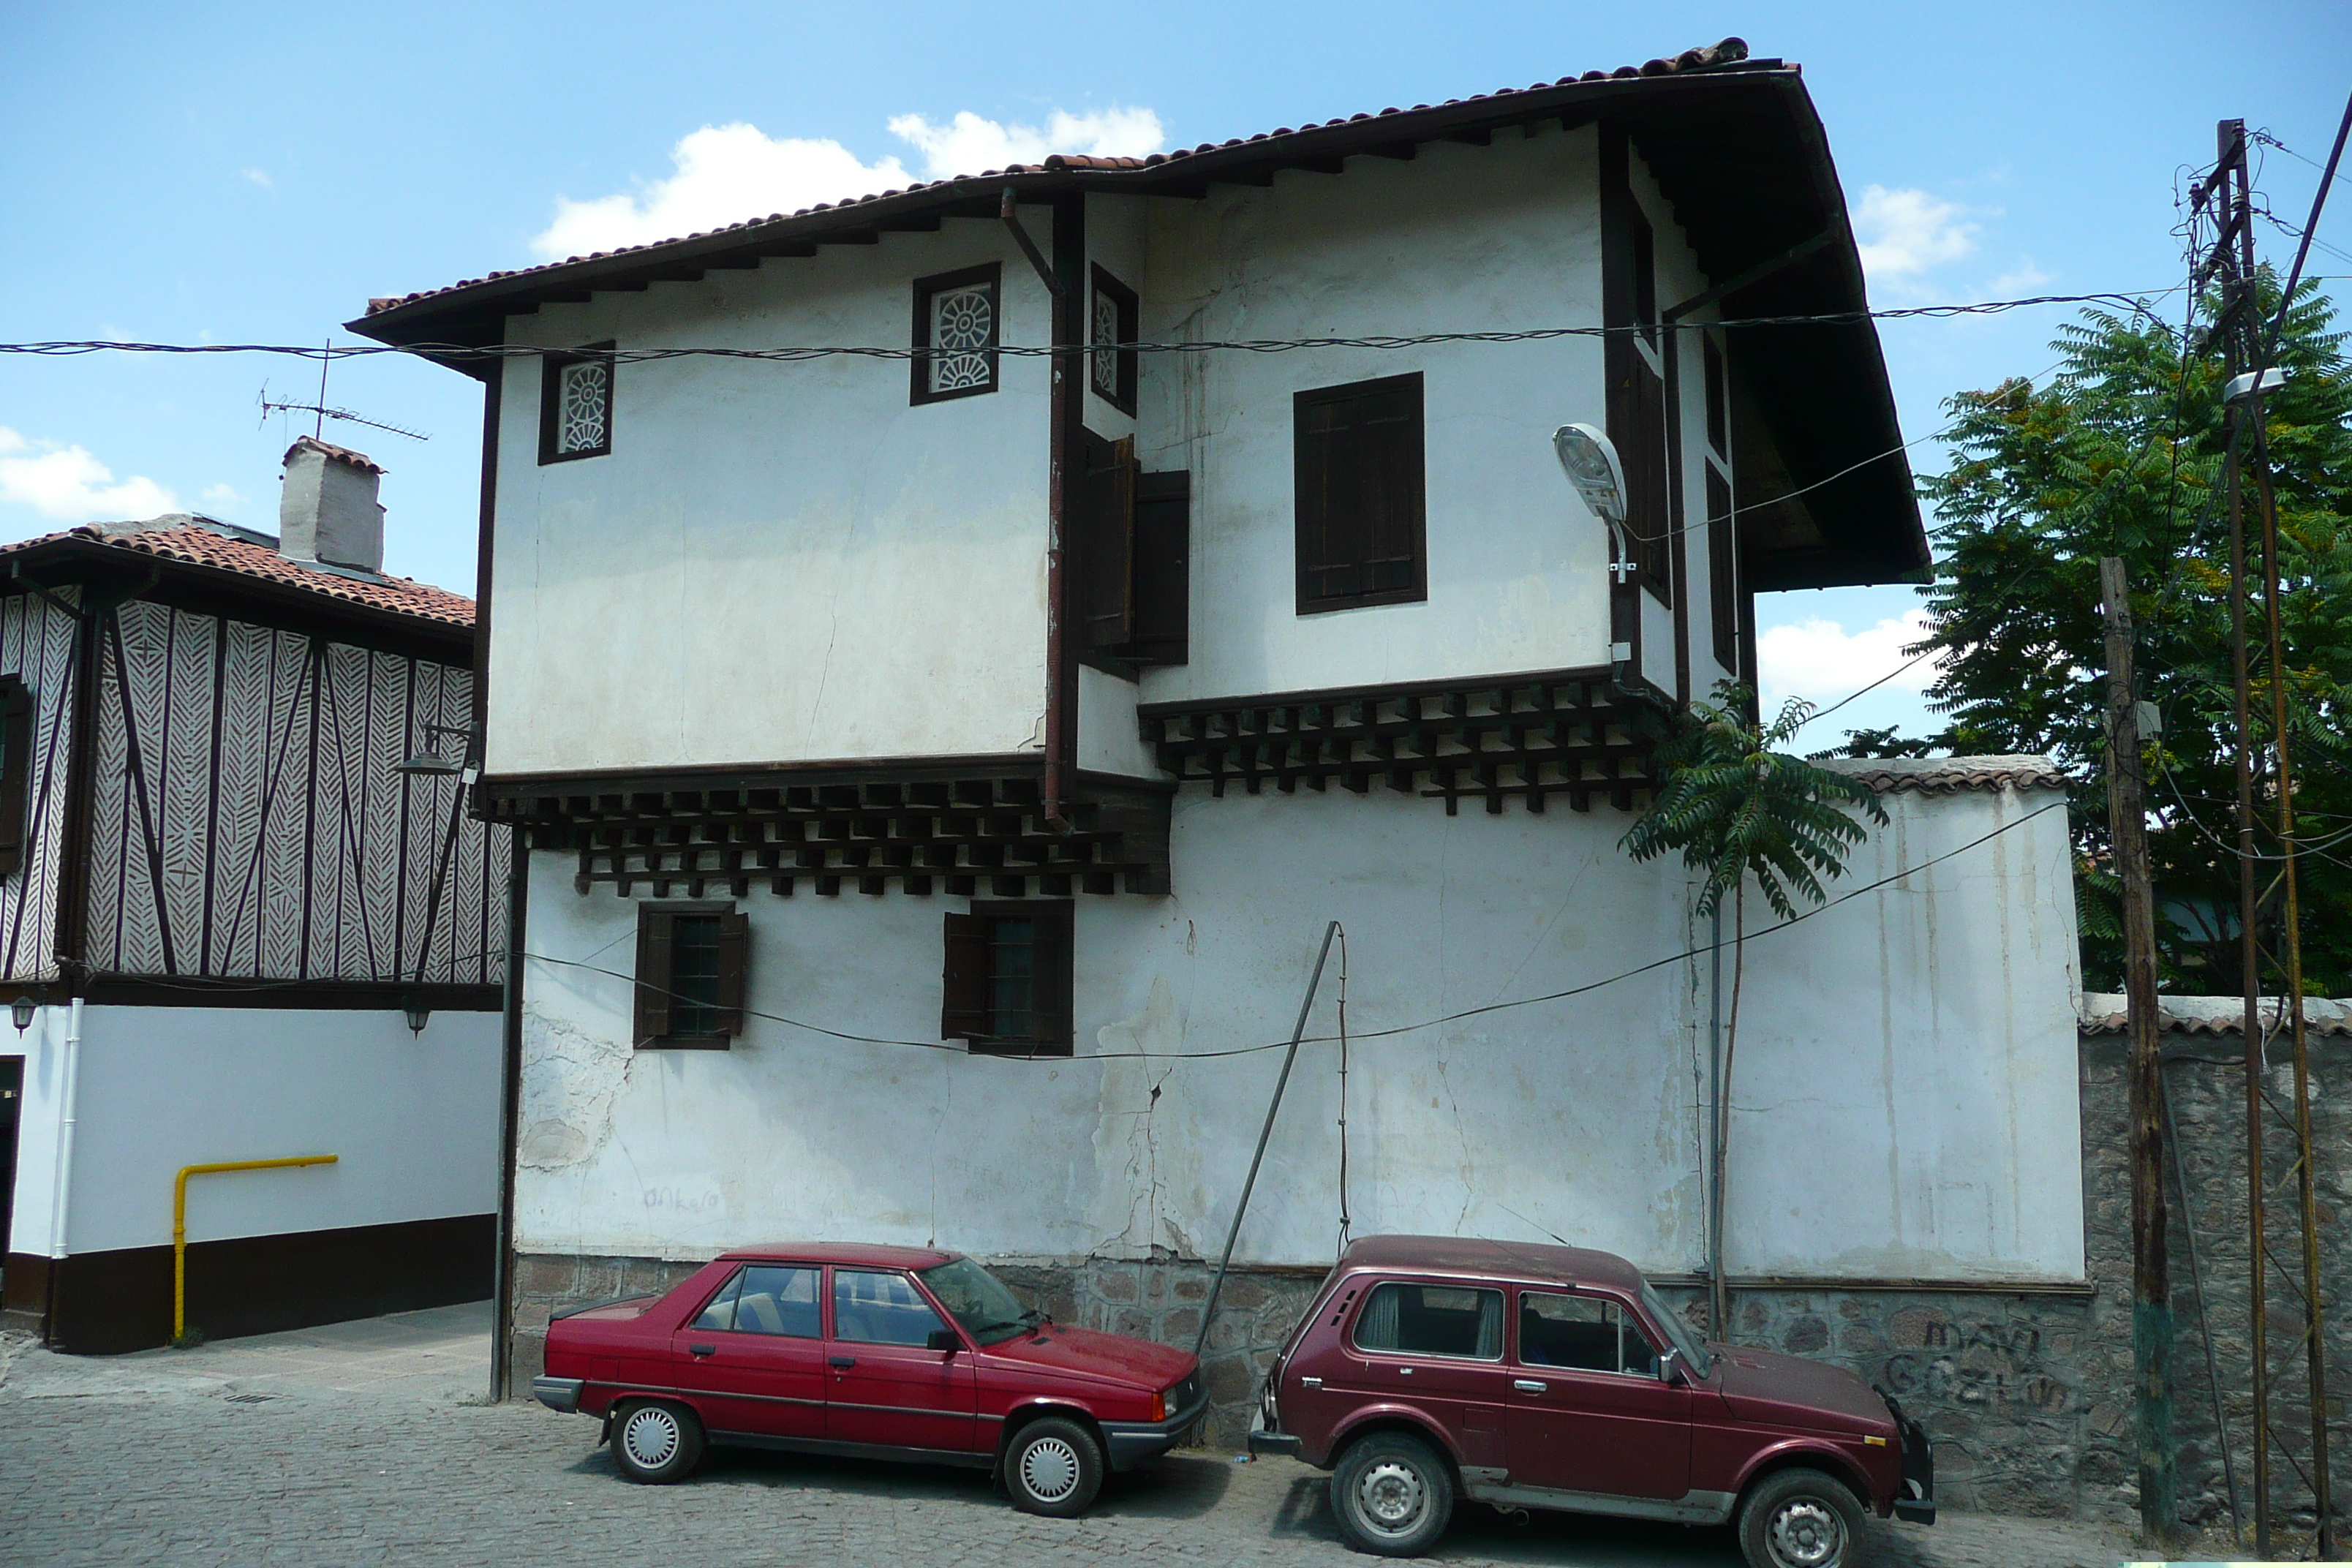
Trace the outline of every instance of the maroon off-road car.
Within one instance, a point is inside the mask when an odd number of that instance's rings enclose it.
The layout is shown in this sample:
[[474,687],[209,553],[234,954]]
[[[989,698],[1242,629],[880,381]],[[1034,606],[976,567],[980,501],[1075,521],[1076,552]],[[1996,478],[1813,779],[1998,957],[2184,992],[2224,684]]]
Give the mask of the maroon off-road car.
[[1186,1351],[1051,1322],[969,1258],[931,1248],[845,1244],[789,1244],[730,1251],[663,1295],[602,1302],[555,1316],[533,1394],[553,1410],[600,1416],[620,1474],[637,1482],[674,1482],[692,1472],[707,1442],[992,1468],[1025,1511],[1068,1518],[1092,1503],[1107,1470],[1125,1470],[1177,1445],[1198,1423],[1208,1403],[1196,1358]]
[[1249,1445],[1253,1454],[1286,1454],[1331,1471],[1331,1504],[1344,1535],[1360,1550],[1397,1557],[1423,1553],[1443,1534],[1457,1496],[1507,1509],[1540,1508],[1712,1525],[1735,1521],[1751,1568],[1853,1568],[1864,1553],[1864,1510],[1933,1523],[1933,1456],[1925,1431],[1852,1372],[1785,1354],[1700,1342],[1622,1258],[1566,1247],[1439,1237],[1388,1237],[1360,1239],[1347,1250],[1268,1373]]

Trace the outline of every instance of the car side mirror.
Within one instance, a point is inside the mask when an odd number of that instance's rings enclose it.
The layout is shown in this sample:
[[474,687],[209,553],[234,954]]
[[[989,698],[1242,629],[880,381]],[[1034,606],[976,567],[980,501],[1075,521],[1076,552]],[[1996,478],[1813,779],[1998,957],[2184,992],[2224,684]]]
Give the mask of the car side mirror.
[[1669,1348],[1660,1352],[1658,1360],[1660,1380],[1667,1384],[1679,1384],[1685,1381],[1681,1373],[1679,1349]]
[[953,1329],[941,1327],[931,1330],[927,1337],[926,1347],[929,1351],[953,1353],[962,1348],[960,1337]]

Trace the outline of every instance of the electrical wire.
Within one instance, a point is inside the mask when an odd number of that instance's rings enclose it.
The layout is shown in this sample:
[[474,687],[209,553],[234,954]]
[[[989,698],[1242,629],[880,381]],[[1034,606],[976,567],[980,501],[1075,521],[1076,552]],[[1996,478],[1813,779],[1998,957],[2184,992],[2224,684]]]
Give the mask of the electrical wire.
[[[998,344],[985,352],[1006,357],[1039,357],[1068,353],[1108,352],[1193,354],[1215,352],[1269,353],[1307,349],[1393,349],[1454,343],[1512,343],[1565,339],[1655,334],[1655,324],[1635,323],[1492,331],[1251,340],[1156,341],[1034,345]],[[577,350],[546,345],[432,343],[316,346],[251,343],[181,344],[110,340],[0,342],[0,353],[61,358],[100,353],[180,354],[264,353],[322,360],[393,355],[415,357],[531,358],[548,354],[575,354]],[[2178,291],[2176,288],[2138,293],[2102,292],[1896,308],[1757,317],[1714,322],[1684,320],[1664,324],[1672,330],[1700,331],[1778,326],[1856,324],[1870,321],[1916,319],[1940,320],[2050,305],[2105,303],[2126,307]],[[614,363],[704,358],[788,363],[843,356],[901,361],[929,356],[936,351],[913,346],[835,345],[758,349],[706,346],[601,349],[595,357]]]
[[[1349,1035],[1349,1041],[1393,1037],[1490,1014],[1573,998],[1692,959],[1710,950],[1700,944],[1601,979],[1541,995],[1488,1004],[1412,1023]],[[1959,856],[2067,804],[2062,800],[2040,806],[1975,838],[1841,894],[1792,917],[1746,935],[1752,942],[1795,926],[1838,906]],[[1112,1059],[1205,1060],[1242,1057],[1288,1048],[1290,1040],[1279,1039],[1260,1044],[1200,1051],[1163,1052],[1146,1051],[1044,1053],[994,1052],[977,1053],[988,1059],[1054,1063],[1071,1060]],[[849,1043],[905,1047],[973,1056],[967,1047],[939,1041],[866,1036],[746,1007],[741,1014]],[[584,971],[635,984],[643,984],[631,974],[588,963],[526,951],[520,955],[527,960]],[[651,988],[674,1000],[702,1001],[665,988]],[[1333,1043],[1339,1037],[1304,1036],[1301,1043]]]

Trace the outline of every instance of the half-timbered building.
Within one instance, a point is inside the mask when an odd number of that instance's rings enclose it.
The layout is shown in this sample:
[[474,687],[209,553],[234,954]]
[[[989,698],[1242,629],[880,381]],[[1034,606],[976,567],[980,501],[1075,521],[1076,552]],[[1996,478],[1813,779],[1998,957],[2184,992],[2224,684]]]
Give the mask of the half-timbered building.
[[[1684,868],[1622,854],[1662,735],[1719,680],[1753,675],[1756,593],[1913,577],[1928,557],[1836,172],[1798,68],[1728,44],[1643,67],[1136,159],[1061,157],[373,303],[355,331],[430,351],[485,384],[486,815],[529,837],[516,1173],[516,1373],[551,1305],[645,1281],[756,1236],[934,1242],[1018,1262],[1056,1311],[1190,1339],[1327,921],[1342,925],[1236,1254],[1255,1275],[1213,1340],[1212,1384],[1236,1420],[1259,1354],[1349,1229],[1567,1237],[1685,1278],[1702,1263],[1711,975]],[[2063,818],[2047,771],[2012,758],[1946,773],[1881,770],[1894,823],[1858,860],[1869,894],[1750,946],[1734,1115],[1729,1268],[1854,1293],[1904,1279],[1943,1289],[2070,1289],[2083,1269],[2073,1075],[2073,921]],[[1605,430],[1622,466],[1623,529],[1586,510],[1556,458],[1556,429]]]
[[[493,1271],[509,836],[464,811],[461,769],[471,765],[473,607],[468,599],[383,572],[378,468],[366,458],[305,437],[288,454],[279,538],[189,514],[83,527],[0,550],[0,991],[17,1002],[0,1052],[22,1076],[21,1113],[5,1230],[5,1306],[67,1351],[111,1351],[161,1344],[173,1334],[175,1192],[184,1187],[184,1323],[215,1337],[489,1296]],[[324,1155],[331,1164],[184,1175],[184,1168]]]

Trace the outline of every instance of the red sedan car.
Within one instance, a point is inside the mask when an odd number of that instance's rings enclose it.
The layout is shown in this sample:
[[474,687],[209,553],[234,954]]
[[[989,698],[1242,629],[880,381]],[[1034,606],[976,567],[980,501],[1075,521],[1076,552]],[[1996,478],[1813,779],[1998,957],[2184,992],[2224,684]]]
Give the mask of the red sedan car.
[[1269,1373],[1250,1444],[1253,1453],[1290,1455],[1332,1472],[1331,1504],[1343,1534],[1360,1550],[1391,1556],[1421,1555],[1444,1533],[1456,1497],[1505,1509],[1549,1509],[1700,1524],[1734,1523],[1751,1568],[1850,1568],[1865,1554],[1864,1512],[1934,1522],[1933,1453],[1924,1429],[1852,1372],[1792,1355],[1698,1341],[1626,1259],[1595,1250],[1498,1241],[1391,1235],[1351,1244]]
[[1024,1510],[1067,1518],[1092,1503],[1107,1470],[1124,1470],[1174,1446],[1198,1422],[1207,1405],[1197,1360],[1189,1352],[1123,1336],[1059,1325],[1026,1308],[978,1262],[951,1252],[902,1247],[819,1244],[753,1247],[726,1254],[665,1295],[605,1301],[558,1315],[549,1325],[544,1374],[533,1379],[533,1394],[553,1410],[601,1416],[622,1475],[649,1484],[677,1481],[691,1472],[708,1442],[992,1468]]

